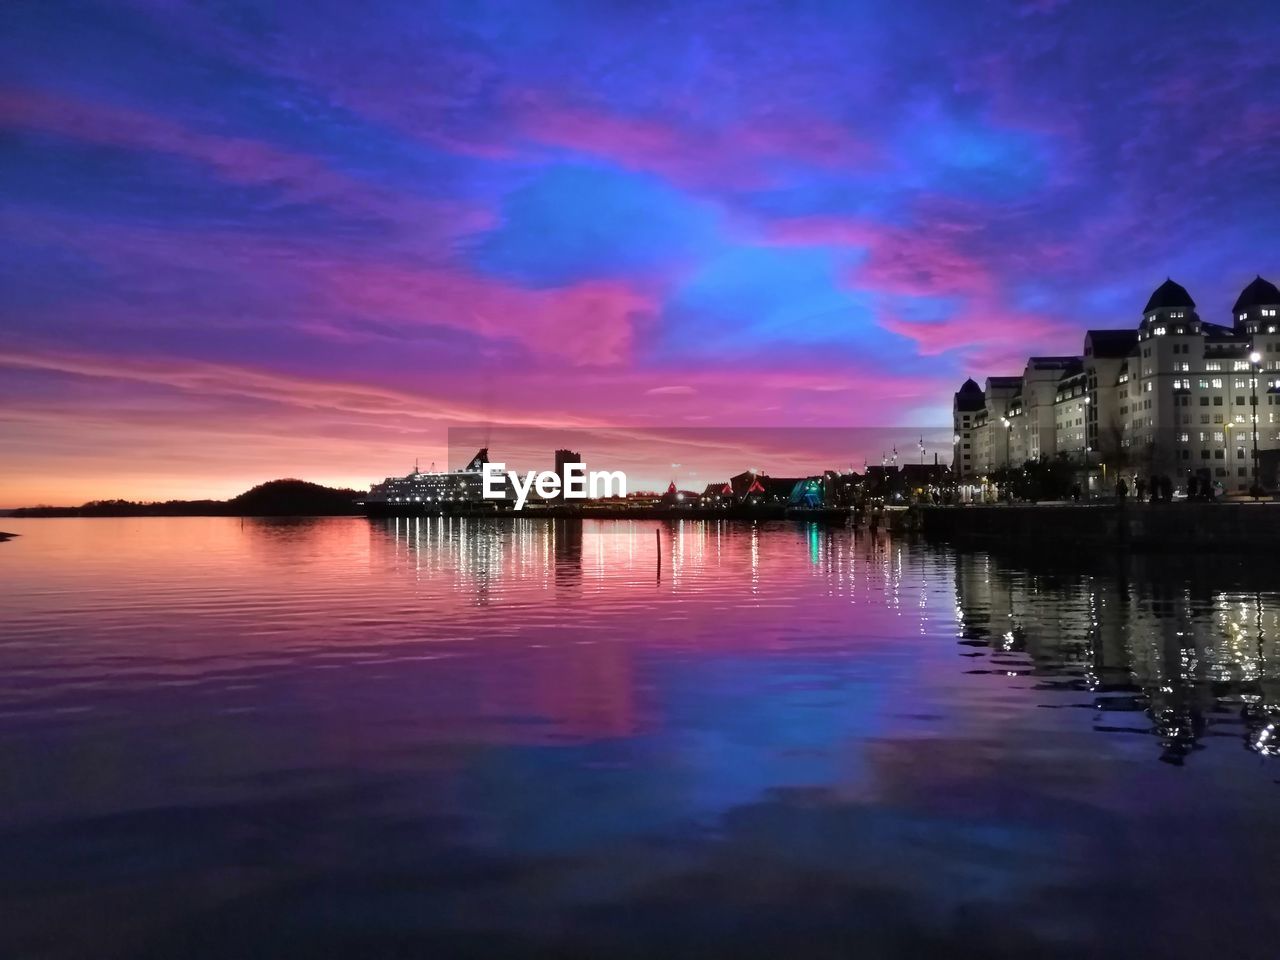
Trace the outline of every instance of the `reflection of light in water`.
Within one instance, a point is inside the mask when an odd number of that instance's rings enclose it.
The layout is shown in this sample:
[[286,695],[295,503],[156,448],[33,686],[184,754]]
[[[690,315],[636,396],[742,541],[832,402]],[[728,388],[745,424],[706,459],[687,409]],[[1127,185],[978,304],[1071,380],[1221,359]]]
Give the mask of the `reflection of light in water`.
[[685,569],[685,520],[676,520],[676,529],[672,531],[671,556],[671,583],[672,589],[676,589],[680,584],[681,575]]
[[1276,723],[1270,723],[1262,730],[1254,744],[1255,749],[1260,753],[1269,756],[1280,755],[1280,746],[1275,737]]
[[[1118,586],[1110,577],[1083,577],[1062,582],[991,563],[989,558],[957,558],[957,636],[979,637],[1002,656],[1019,649],[1026,653],[1046,676],[1064,678],[1071,688],[1098,692],[1097,708],[1112,715],[1138,707],[1151,722],[1144,728],[1106,721],[1103,732],[1151,733],[1161,739],[1161,760],[1179,765],[1207,746],[1206,736],[1239,736],[1251,751],[1276,754],[1276,714],[1280,680],[1274,655],[1274,635],[1280,612],[1274,593],[1264,602],[1261,593],[1189,588],[1129,574]],[[1182,576],[1202,584],[1205,576],[1151,564],[1166,579]],[[1003,620],[1010,621],[1011,631],[996,626]],[[1132,698],[1119,692],[1132,688]],[[1232,582],[1228,572],[1220,580]]]
[[760,585],[759,568],[760,557],[759,548],[759,526],[753,522],[751,526],[750,549],[751,581],[751,591],[753,595],[758,594]]

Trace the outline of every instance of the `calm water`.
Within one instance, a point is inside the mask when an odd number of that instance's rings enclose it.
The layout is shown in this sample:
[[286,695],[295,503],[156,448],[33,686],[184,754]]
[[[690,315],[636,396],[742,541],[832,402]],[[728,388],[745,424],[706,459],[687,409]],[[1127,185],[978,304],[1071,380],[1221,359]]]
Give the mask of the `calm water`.
[[0,946],[3,957],[1000,956],[1280,957],[1280,575],[1253,562],[1148,559],[1055,571],[821,527],[774,525],[321,520],[296,522],[186,519],[0,521],[22,537],[0,545]]

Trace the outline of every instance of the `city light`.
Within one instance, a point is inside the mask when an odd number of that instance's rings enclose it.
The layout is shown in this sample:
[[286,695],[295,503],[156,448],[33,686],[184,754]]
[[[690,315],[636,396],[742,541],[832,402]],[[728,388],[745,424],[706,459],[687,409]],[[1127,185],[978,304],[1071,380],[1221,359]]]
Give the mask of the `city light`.
[[[988,377],[986,392],[971,377],[953,399],[953,428],[965,441],[964,452],[957,447],[953,464],[962,481],[971,482],[998,467],[1015,468],[1048,455],[1074,473],[1080,490],[1164,490],[1165,481],[1184,489],[1215,490],[1211,497],[1265,494],[1262,451],[1280,447],[1280,434],[1257,435],[1258,412],[1257,381],[1264,354],[1250,310],[1260,310],[1264,317],[1279,309],[1280,290],[1259,275],[1239,293],[1232,325],[1200,324],[1189,292],[1169,278],[1152,293],[1135,329],[1087,330],[1082,352],[1070,357],[1030,357],[1020,376]],[[1252,484],[1248,482],[1243,448],[1223,450],[1223,444],[1244,438],[1232,427],[1245,424],[1244,405],[1253,406]],[[1174,328],[1178,342],[1151,344],[1149,338],[1166,332],[1166,319],[1194,320]],[[1001,463],[994,431],[1003,426],[1006,435],[1005,454]],[[1190,449],[1192,423],[1202,425],[1199,449]],[[1252,378],[1208,375],[1253,370]],[[1264,352],[1280,350],[1280,342],[1267,341]]]

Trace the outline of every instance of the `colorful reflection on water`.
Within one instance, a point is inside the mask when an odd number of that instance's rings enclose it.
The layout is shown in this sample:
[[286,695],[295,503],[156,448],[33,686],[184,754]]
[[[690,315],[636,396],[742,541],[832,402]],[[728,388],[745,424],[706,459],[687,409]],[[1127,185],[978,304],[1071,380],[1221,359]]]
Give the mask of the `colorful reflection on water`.
[[1143,558],[1041,567],[812,525],[351,519],[271,521],[190,519],[4,521],[22,537],[0,545],[0,840],[0,954],[41,957],[110,956],[884,955],[1081,956],[1109,950],[1192,957],[1228,944],[1240,955],[1268,955],[1280,892],[1275,808],[1280,798],[1280,599],[1275,571],[1252,560]]

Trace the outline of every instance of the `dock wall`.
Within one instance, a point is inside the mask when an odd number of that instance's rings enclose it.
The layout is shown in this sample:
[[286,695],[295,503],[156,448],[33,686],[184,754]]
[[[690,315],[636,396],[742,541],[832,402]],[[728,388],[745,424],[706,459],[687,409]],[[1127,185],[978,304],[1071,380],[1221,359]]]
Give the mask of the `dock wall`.
[[1000,504],[921,508],[920,529],[926,536],[962,543],[1001,545],[1044,551],[1071,547],[1161,549],[1201,549],[1219,551],[1274,549],[1280,546],[1280,503],[1204,503],[1130,504]]

